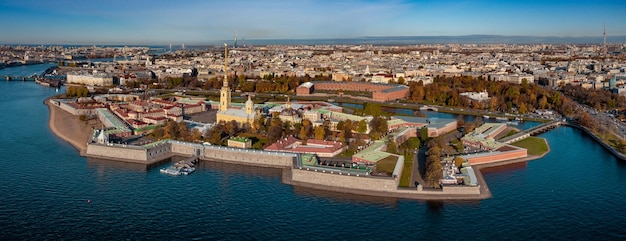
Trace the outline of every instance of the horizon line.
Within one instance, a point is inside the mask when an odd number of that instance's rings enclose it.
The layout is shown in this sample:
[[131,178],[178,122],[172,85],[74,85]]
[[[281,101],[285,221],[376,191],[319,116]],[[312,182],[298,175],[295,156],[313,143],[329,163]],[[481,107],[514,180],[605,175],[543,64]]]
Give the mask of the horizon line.
[[[242,42],[255,41],[261,41],[265,42],[278,41],[336,41],[365,40],[369,39],[378,40],[385,40],[385,37],[391,43],[396,37],[400,40],[411,40],[409,38],[460,38],[469,37],[514,38],[528,38],[547,39],[587,39],[594,38],[603,39],[603,35],[577,36],[550,36],[528,35],[501,35],[479,34],[471,34],[469,35],[406,35],[384,36],[385,35],[375,36],[345,37],[329,38],[252,38],[246,39]],[[0,42],[0,45],[73,45],[77,46],[94,45],[118,45],[141,46],[170,45],[172,42],[167,42],[144,43],[130,43],[116,42],[100,43],[94,42],[72,43],[16,43]],[[507,41],[491,42],[474,42],[470,41],[448,42],[440,42],[440,44],[452,44],[456,43],[461,44],[543,44],[540,42],[527,43],[523,42],[516,43],[509,38]],[[191,46],[207,46],[219,44],[232,41],[232,39],[226,40],[211,40],[201,44],[197,41],[189,41],[189,44],[183,42],[174,46],[184,45]],[[623,39],[617,42],[611,43],[626,43],[626,35],[607,35],[606,37]],[[559,43],[542,43],[545,44],[591,44],[591,42],[582,42],[578,43],[564,42]],[[438,42],[423,42],[419,43],[407,43],[398,45],[423,44],[438,44]],[[292,44],[275,44],[278,45],[294,45]],[[270,42],[262,45],[272,45]],[[383,43],[378,43],[375,45],[380,45]],[[351,43],[359,45],[359,43]]]

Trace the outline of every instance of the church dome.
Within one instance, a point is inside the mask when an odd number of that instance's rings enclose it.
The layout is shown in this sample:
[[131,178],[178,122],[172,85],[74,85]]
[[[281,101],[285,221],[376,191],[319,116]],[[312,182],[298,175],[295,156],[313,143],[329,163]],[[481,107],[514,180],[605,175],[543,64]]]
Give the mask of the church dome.
[[298,114],[299,113],[295,110],[291,108],[286,108],[282,110],[280,114],[282,116],[297,116]]

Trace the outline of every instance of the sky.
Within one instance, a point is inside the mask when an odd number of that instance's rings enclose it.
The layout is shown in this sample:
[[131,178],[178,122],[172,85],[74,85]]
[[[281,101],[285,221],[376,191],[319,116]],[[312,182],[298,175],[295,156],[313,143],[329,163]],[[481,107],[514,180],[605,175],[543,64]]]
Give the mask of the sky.
[[583,1],[545,0],[385,0],[182,0],[175,1],[149,0],[0,0],[0,44],[181,44],[194,45],[211,44],[225,40],[232,40],[236,31],[239,39],[334,39],[376,36],[454,36],[477,35],[581,37],[586,36],[601,36],[606,21],[607,36],[626,36],[626,0]]

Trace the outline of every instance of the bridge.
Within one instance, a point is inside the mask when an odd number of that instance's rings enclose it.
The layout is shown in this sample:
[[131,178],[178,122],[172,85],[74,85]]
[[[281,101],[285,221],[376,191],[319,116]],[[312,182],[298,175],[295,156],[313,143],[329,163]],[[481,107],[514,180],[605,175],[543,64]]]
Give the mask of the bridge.
[[0,79],[3,79],[7,81],[34,81],[39,77],[35,75],[32,76],[0,76]]
[[436,107],[425,105],[424,105],[420,107],[419,110],[428,111],[433,111],[438,112],[438,108]]
[[526,130],[524,130],[520,132],[510,136],[504,138],[498,141],[500,142],[508,144],[527,138],[527,137],[537,135],[546,132],[555,128],[565,123],[565,122],[564,118],[563,120],[556,120],[536,126]]

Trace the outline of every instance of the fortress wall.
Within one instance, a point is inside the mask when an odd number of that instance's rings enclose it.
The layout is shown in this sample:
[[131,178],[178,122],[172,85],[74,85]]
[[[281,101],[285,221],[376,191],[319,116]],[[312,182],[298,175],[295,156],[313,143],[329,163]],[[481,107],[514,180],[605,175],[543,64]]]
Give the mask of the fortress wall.
[[68,104],[61,101],[55,101],[54,99],[50,99],[49,101],[52,105],[56,106],[69,113],[73,115],[91,115],[95,114],[95,109],[77,109]]
[[443,186],[442,190],[443,188],[442,194],[457,195],[480,195],[480,186]]
[[150,148],[146,150],[147,159],[148,159],[150,163],[161,160],[167,158],[172,155],[171,147],[172,146],[168,143],[161,145]]
[[203,148],[201,146],[189,143],[180,142],[172,141],[171,144],[171,152],[178,155],[191,156],[192,156],[197,154],[196,150],[199,148]]
[[346,174],[340,175],[336,173],[334,174],[303,170],[297,169],[292,169],[292,181],[311,184],[318,186],[324,186],[335,187],[343,189],[353,189],[384,192],[394,192],[397,188],[396,180],[392,178],[372,177],[365,177],[347,176]]
[[276,167],[291,167],[295,158],[294,154],[287,154],[266,152],[246,149],[241,149],[221,147],[212,147],[210,148],[205,148],[202,157],[209,159],[217,159],[235,163]]
[[86,156],[91,157],[105,158],[110,159],[126,161],[130,162],[143,163],[147,163],[148,159],[147,153],[145,149],[138,149],[130,148],[119,146],[111,146],[91,143],[87,145]]

